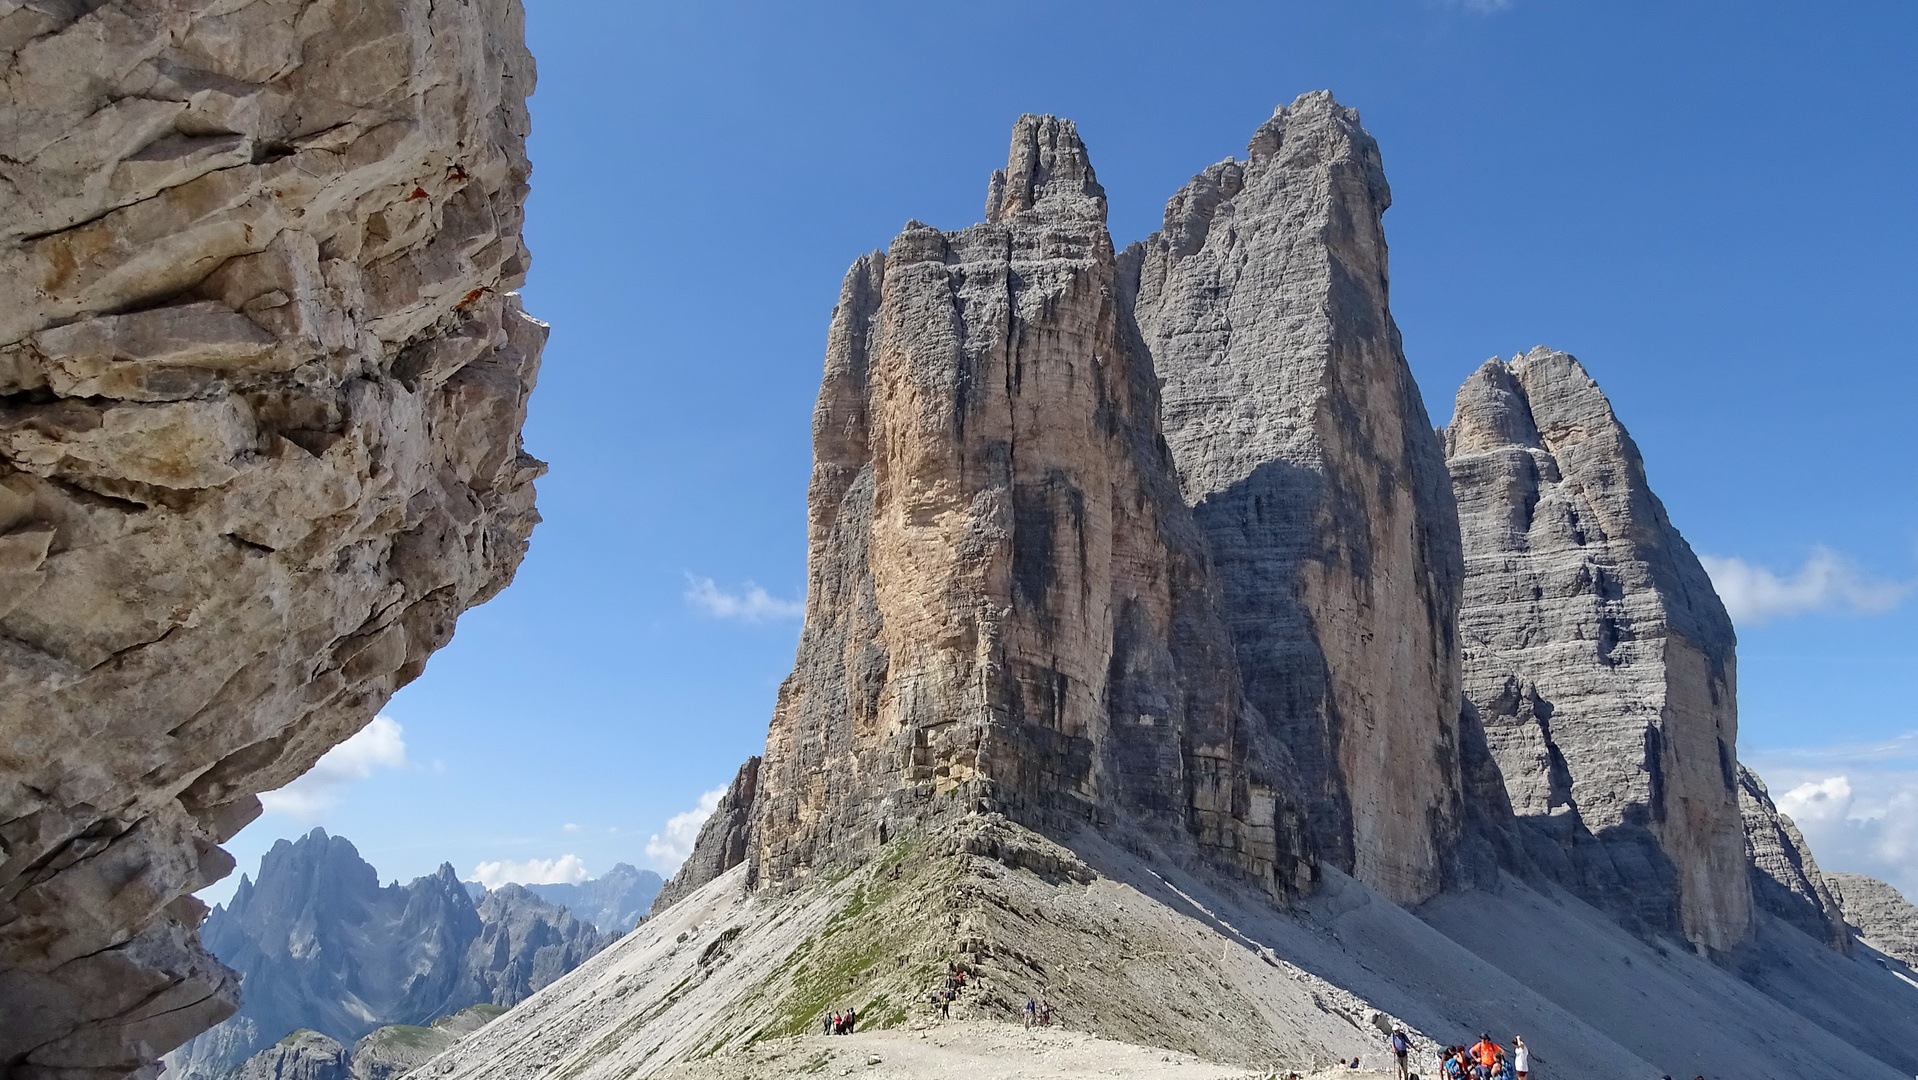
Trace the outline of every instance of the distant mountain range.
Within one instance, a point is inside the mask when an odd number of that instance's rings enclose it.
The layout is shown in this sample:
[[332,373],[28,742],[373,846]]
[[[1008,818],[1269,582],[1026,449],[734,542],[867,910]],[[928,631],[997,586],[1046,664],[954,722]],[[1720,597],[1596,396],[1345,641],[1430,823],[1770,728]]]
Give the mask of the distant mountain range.
[[619,863],[603,876],[579,883],[529,884],[523,888],[552,903],[565,907],[577,917],[591,922],[602,932],[621,934],[631,931],[646,914],[665,883],[658,873]]
[[[189,1080],[216,1080],[297,1030],[312,1031],[346,1047],[386,1025],[424,1025],[479,1004],[508,1008],[574,968],[633,926],[660,887],[659,876],[623,864],[604,877],[575,885],[505,886],[477,893],[447,865],[408,884],[384,886],[350,841],[317,829],[297,840],[280,840],[262,860],[257,881],[243,877],[230,903],[214,909],[200,930],[210,952],[243,975],[241,1011],[167,1055],[168,1071]],[[572,899],[592,914],[577,916],[555,897]]]

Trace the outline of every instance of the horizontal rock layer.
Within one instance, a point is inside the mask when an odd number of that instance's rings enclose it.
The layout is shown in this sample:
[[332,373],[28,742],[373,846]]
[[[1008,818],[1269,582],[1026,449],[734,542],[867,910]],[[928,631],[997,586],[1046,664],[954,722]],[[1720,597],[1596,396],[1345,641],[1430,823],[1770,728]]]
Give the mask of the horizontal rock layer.
[[1572,356],[1541,348],[1511,361],[1489,360],[1462,386],[1446,437],[1465,555],[1465,591],[1459,619],[1466,696],[1501,778],[1511,812],[1529,829],[1531,858],[1582,894],[1647,929],[1679,931],[1701,948],[1722,952],[1742,941],[1751,929],[1752,895],[1736,769],[1735,643],[1731,623],[1704,570],[1649,487],[1639,452],[1600,390]]
[[456,617],[509,582],[536,519],[531,482],[544,467],[521,451],[519,433],[545,333],[512,295],[528,265],[520,235],[531,68],[518,0],[110,0],[4,5],[0,51],[9,86],[0,113],[0,535],[0,943],[0,1065],[20,1077],[108,1077],[137,1069],[235,1008],[235,982],[194,939],[204,908],[188,894],[232,869],[219,845],[259,811],[255,793],[282,786],[355,731],[451,637]]
[[1381,219],[1391,200],[1376,144],[1351,111],[1320,91],[1281,108],[1252,136],[1246,161],[1228,160],[1205,170],[1171,199],[1161,230],[1124,253],[1121,294],[1163,383],[1163,425],[1184,494],[1209,542],[1247,699],[1298,763],[1311,836],[1324,857],[1404,903],[1427,899],[1445,883],[1460,826],[1459,667],[1455,628],[1461,575],[1457,525],[1442,452],[1404,357],[1388,303],[1387,253]]
[[1827,876],[1826,881],[1840,903],[1844,919],[1858,936],[1874,947],[1918,968],[1918,905],[1914,905],[1892,885],[1862,874],[1839,872]]
[[[1252,877],[1280,896],[1307,884],[1313,872],[1288,795],[1284,757],[1243,699],[1203,537],[1181,499],[1158,425],[1157,383],[1116,300],[1116,261],[1105,225],[1105,198],[1071,123],[1028,115],[1015,126],[1007,168],[990,180],[986,223],[952,233],[911,222],[886,252],[861,259],[848,275],[833,319],[814,427],[807,613],[795,672],[781,688],[763,762],[744,773],[670,897],[746,857],[762,885],[789,883],[940,816],[997,811],[1034,824],[1088,821]],[[736,849],[735,814],[750,798],[752,827],[744,852]]]

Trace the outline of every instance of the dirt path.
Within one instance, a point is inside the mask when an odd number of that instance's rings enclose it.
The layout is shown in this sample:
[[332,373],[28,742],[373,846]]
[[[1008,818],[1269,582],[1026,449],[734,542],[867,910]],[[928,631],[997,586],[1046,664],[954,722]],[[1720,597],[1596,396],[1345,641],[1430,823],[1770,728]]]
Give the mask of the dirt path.
[[[810,1076],[825,1080],[851,1075],[866,1080],[949,1078],[956,1080],[1078,1080],[1085,1077],[1130,1080],[1250,1080],[1260,1074],[1175,1053],[1101,1039],[1083,1033],[1057,1029],[1030,1029],[997,1023],[954,1021],[920,1030],[896,1029],[841,1036],[812,1035],[760,1042],[747,1049],[673,1067],[660,1074],[664,1080],[780,1080]],[[1365,1080],[1385,1075],[1347,1070],[1339,1075]]]

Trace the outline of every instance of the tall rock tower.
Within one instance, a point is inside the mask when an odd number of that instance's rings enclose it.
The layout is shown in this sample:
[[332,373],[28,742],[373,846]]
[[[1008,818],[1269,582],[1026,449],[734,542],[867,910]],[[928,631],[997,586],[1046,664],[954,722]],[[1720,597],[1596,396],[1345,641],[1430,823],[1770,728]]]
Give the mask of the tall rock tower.
[[[1181,499],[1158,427],[1157,388],[1118,305],[1104,195],[1071,122],[1027,115],[1015,125],[1007,169],[992,176],[985,223],[952,233],[911,222],[886,252],[861,259],[848,274],[830,331],[825,377],[815,414],[807,614],[795,671],[782,688],[756,780],[750,852],[761,884],[782,884],[941,816],[997,811],[1034,826],[1086,822],[1238,870],[1283,895],[1311,878],[1299,818],[1286,799],[1286,761],[1244,700],[1203,537]],[[707,858],[712,873],[736,860]]]
[[1461,387],[1447,441],[1466,555],[1466,590],[1460,617],[1466,694],[1476,711],[1516,816],[1552,841],[1531,846],[1533,856],[1589,897],[1654,929],[1678,929],[1698,947],[1726,951],[1750,932],[1753,900],[1739,798],[1733,627],[1704,570],[1649,487],[1640,454],[1597,386],[1574,357],[1542,348],[1511,361],[1489,360]]
[[1225,161],[1198,175],[1170,201],[1163,229],[1123,255],[1122,293],[1163,382],[1164,429],[1184,494],[1210,542],[1247,698],[1298,763],[1313,841],[1325,857],[1401,902],[1418,902],[1440,890],[1461,819],[1458,760],[1459,671],[1454,629],[1461,574],[1457,527],[1442,451],[1407,366],[1388,306],[1387,254],[1380,219],[1390,200],[1376,145],[1352,111],[1318,91],[1279,109],[1252,137],[1248,161]]

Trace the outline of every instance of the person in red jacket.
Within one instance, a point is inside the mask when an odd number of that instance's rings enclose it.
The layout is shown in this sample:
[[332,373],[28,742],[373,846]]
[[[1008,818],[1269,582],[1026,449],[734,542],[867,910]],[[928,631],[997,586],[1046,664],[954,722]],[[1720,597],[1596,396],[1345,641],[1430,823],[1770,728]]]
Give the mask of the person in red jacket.
[[1503,1048],[1492,1041],[1489,1033],[1482,1033],[1480,1041],[1474,1044],[1468,1051],[1473,1067],[1474,1076],[1481,1080],[1486,1080],[1495,1075],[1495,1070],[1504,1053]]

